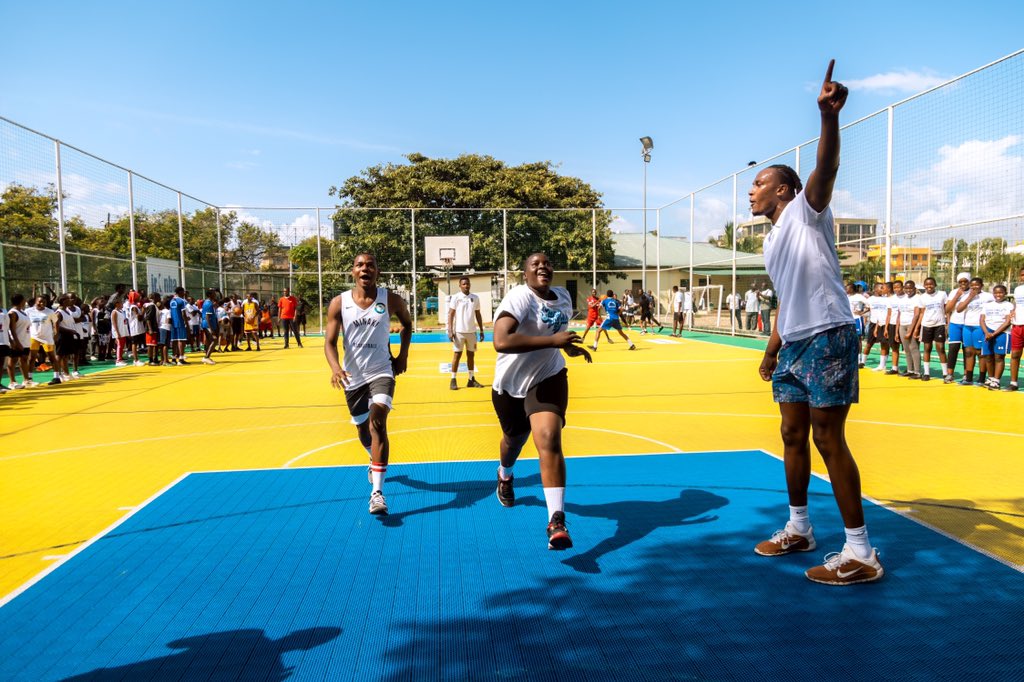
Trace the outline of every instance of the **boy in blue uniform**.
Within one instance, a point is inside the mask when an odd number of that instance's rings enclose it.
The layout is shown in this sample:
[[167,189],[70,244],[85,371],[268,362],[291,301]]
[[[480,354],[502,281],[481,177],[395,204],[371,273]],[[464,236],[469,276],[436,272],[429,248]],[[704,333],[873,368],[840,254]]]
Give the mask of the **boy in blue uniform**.
[[[629,350],[635,350],[635,346],[622,329],[619,312],[620,304],[616,298],[613,290],[609,290],[605,293],[607,297],[600,303],[605,311],[607,316],[599,329],[607,333],[609,329],[615,329],[629,344]],[[594,351],[598,351],[598,342],[600,338],[600,330],[592,347]]]

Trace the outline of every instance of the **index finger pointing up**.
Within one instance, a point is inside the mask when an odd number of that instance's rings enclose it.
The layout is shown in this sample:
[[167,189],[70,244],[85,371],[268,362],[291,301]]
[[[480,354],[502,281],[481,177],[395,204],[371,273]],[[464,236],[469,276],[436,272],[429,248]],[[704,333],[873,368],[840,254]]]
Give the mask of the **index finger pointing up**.
[[830,83],[832,80],[832,76],[835,60],[831,59],[827,68],[826,75],[825,73],[824,83]]

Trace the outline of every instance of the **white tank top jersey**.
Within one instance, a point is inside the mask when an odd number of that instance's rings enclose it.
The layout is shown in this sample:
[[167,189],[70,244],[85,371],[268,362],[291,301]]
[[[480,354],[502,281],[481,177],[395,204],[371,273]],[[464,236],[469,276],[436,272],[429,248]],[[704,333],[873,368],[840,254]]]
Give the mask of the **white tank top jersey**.
[[82,337],[87,336],[86,331],[87,327],[84,316],[82,314],[82,310],[80,307],[72,305],[68,309],[72,314],[73,318],[77,318],[82,317],[82,321],[75,321],[76,330]]
[[126,305],[126,314],[128,327],[128,331],[131,336],[137,336],[144,333],[145,329],[143,321],[139,318],[140,310],[139,306],[135,304]]
[[354,303],[351,290],[341,293],[341,309],[343,344],[343,368],[351,377],[347,391],[362,386],[377,378],[384,377],[394,377],[390,347],[390,312],[388,306],[388,292],[386,288],[378,287],[375,300],[367,309],[362,309]]
[[922,293],[917,296],[917,305],[924,310],[921,321],[921,326],[930,328],[944,326],[946,319],[945,310],[945,306],[947,302],[947,296],[945,292],[937,289],[933,294]]
[[805,192],[801,192],[785,207],[778,221],[765,238],[763,252],[767,271],[778,292],[779,304],[776,328],[783,343],[800,340],[833,328],[854,323],[843,281],[835,245],[834,218],[829,206],[819,213],[807,204]]
[[10,340],[8,327],[9,325],[9,316],[7,311],[0,306],[0,345],[6,346],[10,346]]
[[19,309],[13,309],[17,319],[13,327],[10,331],[11,338],[17,338],[23,348],[30,348],[31,340],[30,328],[31,324],[29,318],[25,312]]
[[[546,300],[537,295],[530,287],[524,285],[511,289],[499,306],[495,314],[496,321],[504,312],[518,321],[517,333],[533,336],[552,336],[558,332],[566,329],[572,316],[572,301],[566,289],[552,286],[549,290],[555,294],[555,300]],[[546,348],[523,353],[497,353],[493,389],[500,394],[507,393],[516,398],[525,398],[530,388],[561,371],[565,366],[565,360],[560,349]]]
[[77,333],[79,332],[79,328],[74,319],[74,314],[72,311],[58,308],[56,312],[57,312],[58,325],[60,329]]
[[998,329],[1011,317],[1014,312],[1014,305],[1005,299],[1001,302],[996,302],[994,299],[985,303],[982,309],[982,313],[985,318],[985,327],[990,331],[994,331]]
[[1015,304],[1015,309],[1013,323],[1015,325],[1024,325],[1024,283],[1015,288],[1013,293]]
[[[956,308],[963,299],[967,296],[967,292],[963,292],[960,297],[954,305],[952,311],[949,315],[949,323],[963,325],[965,321],[966,312],[957,312]],[[955,289],[949,295],[948,300],[952,301],[960,289]]]
[[987,303],[994,301],[994,297],[990,293],[982,291],[974,298],[969,302],[964,312],[964,326],[979,326],[983,307]]
[[129,331],[126,314],[122,309],[115,309],[114,313],[111,318],[112,324],[112,334],[114,338],[125,338],[129,336]]

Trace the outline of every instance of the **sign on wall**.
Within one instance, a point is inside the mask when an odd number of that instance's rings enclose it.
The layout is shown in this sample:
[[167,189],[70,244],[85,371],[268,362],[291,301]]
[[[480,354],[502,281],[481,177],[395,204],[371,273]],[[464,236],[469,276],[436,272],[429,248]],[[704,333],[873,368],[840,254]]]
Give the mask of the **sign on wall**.
[[175,288],[179,286],[179,263],[173,260],[148,257],[146,263],[147,279],[146,277],[147,292],[158,292],[163,295],[172,294]]

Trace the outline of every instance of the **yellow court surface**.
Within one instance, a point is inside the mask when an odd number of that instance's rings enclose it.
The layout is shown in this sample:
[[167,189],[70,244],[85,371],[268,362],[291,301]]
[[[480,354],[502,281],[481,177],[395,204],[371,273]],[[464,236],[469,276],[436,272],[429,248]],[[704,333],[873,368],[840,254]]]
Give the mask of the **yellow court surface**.
[[[367,461],[347,414],[342,393],[331,388],[320,337],[308,337],[304,348],[282,349],[279,338],[265,344],[264,351],[216,355],[216,366],[203,366],[195,353],[190,367],[127,367],[93,374],[70,384],[17,391],[0,398],[0,599],[103,532],[189,472],[258,468],[311,467],[358,464]],[[1024,566],[1024,505],[1019,486],[1024,477],[1024,420],[1020,419],[1024,396],[887,376],[863,370],[860,402],[852,411],[847,436],[860,467],[865,495],[1020,569]],[[761,354],[755,343],[698,335],[681,339],[633,334],[639,349],[630,353],[624,343],[602,343],[591,364],[568,358],[571,397],[564,440],[567,455],[709,452],[719,450],[759,450],[781,454],[778,413],[769,386],[756,376]],[[390,422],[392,475],[406,462],[496,459],[499,432],[488,389],[467,389],[462,372],[459,391],[452,391],[442,365],[452,359],[448,343],[413,343],[408,372],[399,378]],[[494,351],[487,342],[479,351],[478,378],[487,386],[493,373]],[[782,479],[762,481],[765,489],[784,490]],[[871,538],[882,546],[899,538]],[[813,505],[834,504],[830,499],[811,499]],[[779,509],[779,527],[785,522],[787,510]],[[568,497],[572,496],[572,465],[570,461]],[[825,471],[815,454],[815,471]],[[536,456],[531,445],[523,456]]]

